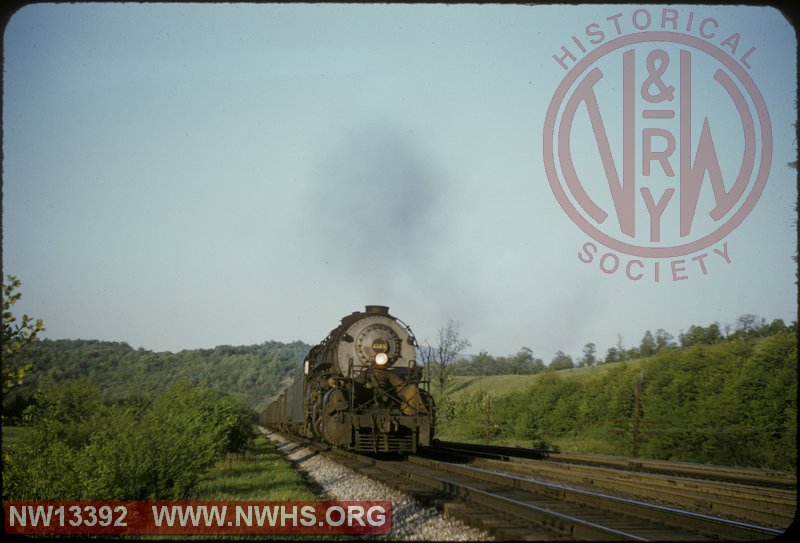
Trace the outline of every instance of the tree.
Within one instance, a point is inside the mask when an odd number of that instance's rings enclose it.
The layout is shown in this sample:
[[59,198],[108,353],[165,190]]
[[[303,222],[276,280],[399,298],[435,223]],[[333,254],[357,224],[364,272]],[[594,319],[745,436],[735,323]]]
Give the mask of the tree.
[[511,370],[513,374],[529,374],[533,373],[534,361],[535,359],[530,348],[524,346],[511,358]]
[[559,350],[556,354],[551,362],[550,361],[549,367],[554,370],[558,371],[558,370],[574,368],[574,363],[572,357]]
[[604,361],[604,363],[612,363],[620,361],[620,355],[618,351],[615,347],[610,347],[607,351]]
[[426,367],[433,373],[433,379],[438,383],[440,392],[444,390],[451,376],[453,363],[460,352],[471,346],[469,340],[460,336],[459,331],[461,323],[450,319],[445,326],[441,327],[438,332],[436,345],[432,346],[426,339],[426,345],[419,350],[421,358]]
[[706,328],[704,338],[704,343],[709,344],[713,344],[722,341],[723,337],[718,323],[715,322]]
[[626,358],[626,351],[623,345],[622,338],[622,334],[617,334],[617,338],[616,351],[618,354],[618,360],[623,362]]
[[644,335],[641,341],[639,350],[642,357],[650,356],[656,352],[657,348],[657,343],[649,329],[647,330]]
[[[759,316],[753,314],[747,313],[738,317],[736,323],[736,330],[742,332],[746,336],[750,335],[755,329],[759,320]],[[761,318],[762,325],[765,319]]]
[[485,376],[490,374],[491,368],[494,363],[494,359],[489,355],[487,351],[480,351],[478,355],[476,355],[472,361],[472,365],[475,373],[477,375]]
[[656,344],[656,350],[661,351],[662,349],[675,347],[674,339],[672,335],[667,332],[663,329],[657,329],[655,338]]
[[540,373],[545,370],[545,366],[543,360],[539,358],[533,358],[531,365],[531,369],[530,374],[536,374]]
[[768,327],[767,334],[765,335],[773,335],[778,333],[784,330],[788,329],[783,320],[781,319],[774,319]]
[[8,275],[2,285],[3,310],[2,317],[2,344],[3,348],[2,365],[2,390],[4,395],[16,386],[22,383],[25,375],[31,368],[32,364],[24,359],[23,355],[26,348],[37,340],[37,335],[45,330],[41,318],[35,321],[27,315],[23,315],[22,321],[18,322],[11,310],[12,306],[23,296],[18,290],[22,282],[14,276]]
[[685,348],[700,344],[707,345],[711,345],[719,342],[724,339],[718,323],[713,323],[706,328],[695,325],[691,325],[686,333],[681,333],[679,337],[681,346]]
[[584,355],[581,361],[581,365],[590,366],[594,365],[597,362],[596,357],[596,345],[591,342],[585,345],[583,351]]
[[694,345],[704,343],[705,333],[705,329],[701,326],[695,325],[691,325],[686,333],[682,331],[679,335],[679,339],[681,347],[686,348],[690,347]]

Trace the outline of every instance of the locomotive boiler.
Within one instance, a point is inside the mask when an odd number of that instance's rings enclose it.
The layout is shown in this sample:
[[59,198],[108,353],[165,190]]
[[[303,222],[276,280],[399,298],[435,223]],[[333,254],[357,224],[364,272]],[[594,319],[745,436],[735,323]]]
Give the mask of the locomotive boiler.
[[303,364],[295,373],[293,382],[261,415],[262,425],[319,440],[338,447],[361,452],[386,452],[415,453],[419,445],[430,445],[433,437],[435,408],[432,397],[423,387],[422,368],[416,361],[417,342],[408,326],[390,314],[387,306],[367,305],[364,312],[356,311],[342,319],[323,341],[310,350]]

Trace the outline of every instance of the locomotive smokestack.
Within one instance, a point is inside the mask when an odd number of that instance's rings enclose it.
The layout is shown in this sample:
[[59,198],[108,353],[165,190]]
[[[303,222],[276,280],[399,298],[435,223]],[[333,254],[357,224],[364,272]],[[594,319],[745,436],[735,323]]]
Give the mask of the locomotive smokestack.
[[377,314],[388,315],[389,310],[389,306],[375,305],[365,305],[365,312],[369,314]]

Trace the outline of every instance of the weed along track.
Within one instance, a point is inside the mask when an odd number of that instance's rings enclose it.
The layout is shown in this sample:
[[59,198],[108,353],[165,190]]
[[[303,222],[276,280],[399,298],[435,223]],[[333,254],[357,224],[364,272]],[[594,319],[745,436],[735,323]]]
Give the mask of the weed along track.
[[[317,448],[317,453],[372,479],[409,494],[416,499],[489,534],[497,539],[524,540],[572,539],[577,540],[739,540],[746,541],[771,539],[781,534],[792,520],[784,515],[794,507],[794,491],[751,487],[668,475],[618,470],[588,465],[565,464],[506,456],[502,459],[456,456],[451,450],[437,458],[434,448],[426,449],[423,454],[389,459],[339,450]],[[762,521],[737,520],[749,515],[762,515]],[[778,512],[767,518],[771,503]],[[760,509],[761,513],[746,513]]]

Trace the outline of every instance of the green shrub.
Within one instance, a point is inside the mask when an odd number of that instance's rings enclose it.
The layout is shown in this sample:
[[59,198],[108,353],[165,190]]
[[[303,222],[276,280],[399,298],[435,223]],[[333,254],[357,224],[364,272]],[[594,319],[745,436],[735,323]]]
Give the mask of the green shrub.
[[794,331],[782,329],[767,337],[738,338],[676,349],[665,349],[648,358],[619,364],[603,371],[565,377],[561,372],[544,372],[527,389],[497,392],[496,380],[490,404],[486,390],[477,389],[437,398],[441,416],[437,430],[439,439],[485,441],[487,437],[495,441],[536,447],[542,444],[567,450],[627,455],[633,452],[634,384],[641,381],[639,397],[639,455],[650,458],[792,470],[797,466],[797,337]]
[[253,436],[253,426],[248,412],[241,402],[216,391],[190,386],[184,383],[175,385],[149,403],[141,400],[108,406],[103,403],[97,387],[89,381],[79,380],[46,387],[36,396],[36,405],[28,410],[26,417],[29,427],[24,438],[3,452],[4,499],[180,499],[188,496],[201,474],[226,453],[241,451]]

